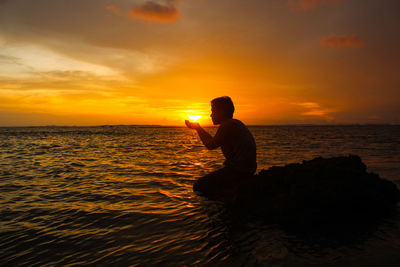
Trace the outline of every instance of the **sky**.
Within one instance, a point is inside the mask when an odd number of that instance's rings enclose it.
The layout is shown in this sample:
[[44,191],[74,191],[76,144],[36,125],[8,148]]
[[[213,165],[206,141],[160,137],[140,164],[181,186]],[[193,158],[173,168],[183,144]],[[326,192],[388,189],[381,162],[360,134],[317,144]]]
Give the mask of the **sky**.
[[231,97],[235,105],[235,117],[250,125],[283,124],[311,124],[400,123],[400,20],[398,16],[400,1],[394,0],[141,0],[0,0],[0,126],[79,125],[132,124],[183,125],[188,115],[201,115],[200,124],[210,124],[210,102],[213,98],[226,95]]

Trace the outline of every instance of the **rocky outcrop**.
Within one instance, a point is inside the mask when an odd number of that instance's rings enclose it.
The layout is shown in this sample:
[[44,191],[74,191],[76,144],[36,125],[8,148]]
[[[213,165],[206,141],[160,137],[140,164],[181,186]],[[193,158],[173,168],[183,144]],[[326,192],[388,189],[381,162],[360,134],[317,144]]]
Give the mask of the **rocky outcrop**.
[[280,167],[272,167],[267,170],[262,170],[258,174],[235,185],[228,185],[220,190],[220,195],[208,195],[207,192],[202,192],[208,197],[224,201],[232,210],[260,215],[273,221],[282,222],[304,223],[347,221],[351,220],[366,219],[388,213],[396,207],[396,203],[400,200],[400,192],[394,183],[381,178],[376,174],[367,172],[366,167],[359,156],[352,155],[345,157],[321,158],[321,157],[295,164],[291,164]]

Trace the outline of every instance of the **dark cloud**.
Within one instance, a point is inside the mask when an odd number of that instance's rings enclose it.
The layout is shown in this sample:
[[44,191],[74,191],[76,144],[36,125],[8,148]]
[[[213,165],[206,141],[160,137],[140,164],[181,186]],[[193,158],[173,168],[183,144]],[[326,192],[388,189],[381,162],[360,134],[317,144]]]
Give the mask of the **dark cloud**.
[[131,17],[150,21],[163,22],[171,22],[177,19],[180,15],[179,11],[175,8],[175,1],[167,1],[165,5],[163,5],[153,1],[147,1],[139,5],[133,7],[129,13]]
[[356,36],[354,35],[337,35],[333,34],[329,36],[321,39],[320,40],[320,45],[323,47],[327,47],[335,49],[336,48],[343,48],[360,47],[364,46],[365,43]]
[[293,8],[294,9],[300,9],[305,10],[310,9],[314,9],[324,4],[338,4],[344,1],[342,0],[289,0],[288,2],[289,6]]

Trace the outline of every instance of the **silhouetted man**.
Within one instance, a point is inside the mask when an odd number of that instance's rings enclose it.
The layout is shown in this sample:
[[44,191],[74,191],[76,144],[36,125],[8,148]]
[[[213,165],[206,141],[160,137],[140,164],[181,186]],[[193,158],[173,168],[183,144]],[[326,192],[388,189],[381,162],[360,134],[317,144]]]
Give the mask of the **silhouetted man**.
[[223,168],[206,175],[198,179],[194,184],[193,189],[196,191],[217,193],[225,188],[230,188],[242,180],[254,174],[257,168],[256,157],[256,145],[253,136],[247,127],[239,120],[233,118],[234,106],[232,101],[228,96],[216,98],[211,101],[211,117],[214,125],[220,125],[214,137],[208,133],[197,123],[192,123],[186,120],[185,122],[188,128],[195,129],[199,135],[204,145],[210,150],[220,147],[226,159]]

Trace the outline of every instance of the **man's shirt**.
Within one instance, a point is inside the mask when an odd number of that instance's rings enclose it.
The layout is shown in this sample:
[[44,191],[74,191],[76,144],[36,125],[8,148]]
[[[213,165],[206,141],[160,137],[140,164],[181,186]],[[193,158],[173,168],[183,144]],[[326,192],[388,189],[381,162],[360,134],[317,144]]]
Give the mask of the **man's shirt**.
[[213,139],[213,143],[221,147],[223,153],[226,159],[224,163],[225,166],[230,167],[237,171],[247,173],[254,174],[257,168],[256,157],[256,144],[253,136],[249,130],[240,120],[234,119],[228,119],[222,123],[218,129],[216,134]]

